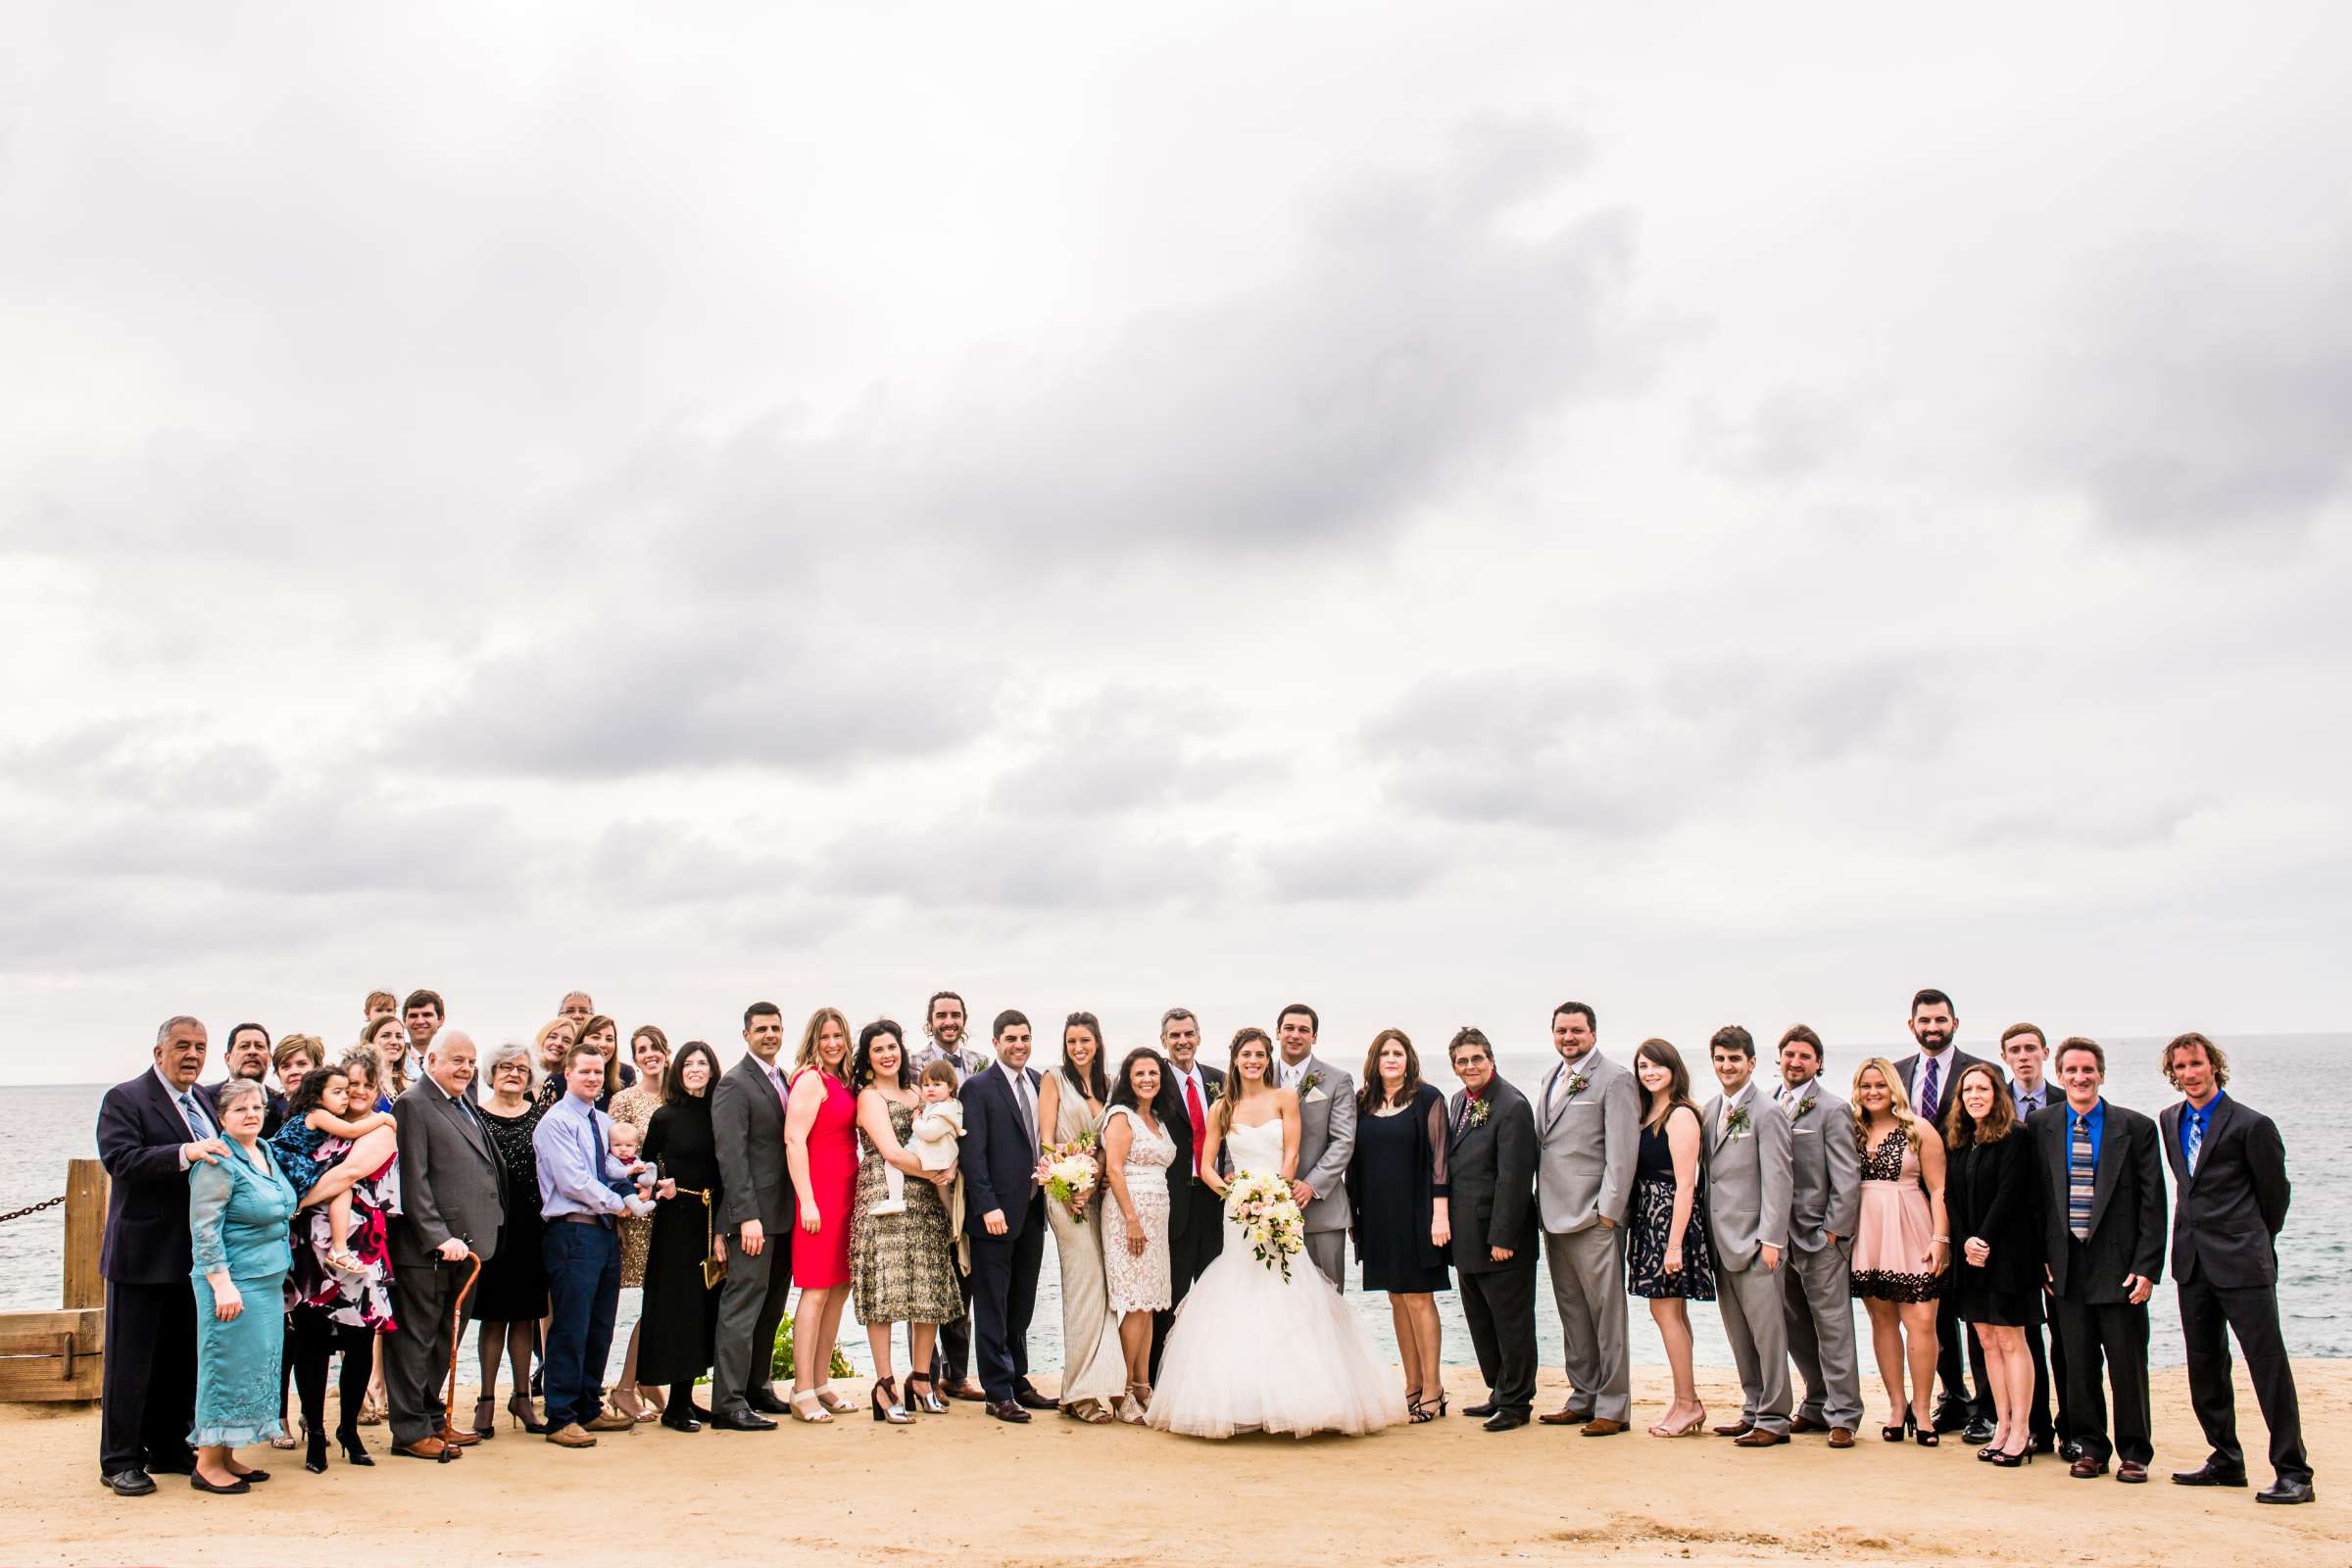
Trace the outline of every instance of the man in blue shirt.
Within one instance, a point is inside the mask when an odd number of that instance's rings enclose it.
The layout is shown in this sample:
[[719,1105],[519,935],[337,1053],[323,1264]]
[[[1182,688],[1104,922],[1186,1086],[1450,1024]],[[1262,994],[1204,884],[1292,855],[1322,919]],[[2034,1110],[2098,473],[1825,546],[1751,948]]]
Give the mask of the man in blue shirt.
[[610,1118],[594,1106],[603,1086],[605,1064],[601,1047],[581,1043],[565,1053],[565,1094],[544,1114],[533,1135],[544,1226],[543,1248],[552,1300],[544,1376],[548,1441],[571,1448],[594,1446],[596,1432],[633,1430],[631,1417],[602,1409],[601,1388],[613,1335],[620,1274],[616,1218],[623,1213],[651,1214],[653,1174],[643,1162],[624,1163],[610,1153]]

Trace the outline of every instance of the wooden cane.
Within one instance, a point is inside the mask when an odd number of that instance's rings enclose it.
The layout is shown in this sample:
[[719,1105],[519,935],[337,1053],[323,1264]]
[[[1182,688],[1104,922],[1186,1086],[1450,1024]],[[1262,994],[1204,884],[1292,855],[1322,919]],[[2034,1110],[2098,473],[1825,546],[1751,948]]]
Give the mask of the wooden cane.
[[469,1250],[467,1255],[471,1260],[472,1266],[466,1281],[458,1294],[453,1310],[450,1362],[445,1402],[445,1424],[454,1426],[458,1365],[463,1344],[463,1325],[466,1300],[477,1279],[482,1267],[481,1257]]

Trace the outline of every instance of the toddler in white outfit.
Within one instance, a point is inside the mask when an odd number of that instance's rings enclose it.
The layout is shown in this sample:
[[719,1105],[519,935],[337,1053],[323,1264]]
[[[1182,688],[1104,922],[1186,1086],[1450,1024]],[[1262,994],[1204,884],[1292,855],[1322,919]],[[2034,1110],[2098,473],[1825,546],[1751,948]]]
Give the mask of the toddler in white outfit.
[[[956,1068],[943,1059],[927,1064],[917,1079],[921,1102],[912,1124],[911,1147],[923,1171],[942,1171],[955,1167],[963,1131],[962,1105],[956,1096]],[[906,1171],[885,1161],[886,1199],[869,1211],[874,1214],[906,1213],[905,1191]],[[956,1230],[960,1230],[960,1215],[953,1215]]]

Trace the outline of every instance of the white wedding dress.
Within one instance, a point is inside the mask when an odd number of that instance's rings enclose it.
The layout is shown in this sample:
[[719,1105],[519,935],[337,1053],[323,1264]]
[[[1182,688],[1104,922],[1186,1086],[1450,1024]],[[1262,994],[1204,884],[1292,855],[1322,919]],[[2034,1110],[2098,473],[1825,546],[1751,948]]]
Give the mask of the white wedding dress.
[[[1226,1218],[1223,1250],[1190,1290],[1170,1330],[1147,1420],[1152,1428],[1217,1440],[1252,1430],[1304,1437],[1324,1431],[1358,1435],[1404,1421],[1406,1414],[1401,1373],[1382,1367],[1344,1300],[1303,1252],[1291,1259],[1290,1277],[1260,1261],[1231,1219]],[[1235,1126],[1224,1145],[1237,1172],[1280,1173],[1283,1128],[1278,1118],[1259,1127]]]

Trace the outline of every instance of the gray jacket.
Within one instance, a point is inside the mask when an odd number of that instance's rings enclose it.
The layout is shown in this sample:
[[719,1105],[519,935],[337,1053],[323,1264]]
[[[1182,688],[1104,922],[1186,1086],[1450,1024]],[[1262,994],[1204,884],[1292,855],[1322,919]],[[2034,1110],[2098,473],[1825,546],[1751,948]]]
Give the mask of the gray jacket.
[[1818,1078],[1802,1089],[1793,1105],[1787,1107],[1790,1129],[1790,1200],[1788,1238],[1792,1250],[1807,1252],[1820,1251],[1834,1233],[1848,1250],[1857,1231],[1860,1200],[1860,1156],[1848,1102],[1823,1088]]
[[[1533,1100],[1540,1147],[1537,1189],[1542,1229],[1552,1234],[1580,1233],[1604,1216],[1615,1226],[1625,1222],[1635,1172],[1641,1117],[1639,1085],[1630,1068],[1605,1059],[1597,1049],[1586,1053],[1572,1077],[1561,1062],[1544,1075]],[[1569,1092],[1579,1077],[1584,1087]]]
[[1301,1087],[1298,1098],[1301,1128],[1297,1176],[1316,1194],[1302,1210],[1307,1232],[1346,1230],[1351,1223],[1345,1178],[1354,1148],[1356,1113],[1355,1099],[1350,1075],[1311,1055],[1304,1064],[1305,1076],[1315,1079],[1312,1089]]
[[1722,1094],[1709,1102],[1703,1117],[1702,1146],[1706,1169],[1710,1229],[1719,1264],[1732,1271],[1743,1271],[1753,1264],[1762,1246],[1787,1248],[1790,1203],[1790,1130],[1788,1120],[1769,1094],[1751,1082],[1745,1094],[1746,1124],[1734,1132]]
[[505,1171],[487,1132],[468,1102],[452,1098],[428,1077],[417,1080],[393,1102],[402,1214],[390,1229],[388,1249],[395,1267],[426,1265],[440,1246],[455,1237],[486,1262],[497,1253],[505,1215]]
[[763,1064],[748,1051],[738,1064],[723,1075],[712,1095],[712,1135],[724,1190],[717,1220],[720,1230],[731,1235],[748,1221],[758,1220],[770,1237],[778,1234],[793,1222],[792,1189],[785,1155],[783,1102]]

